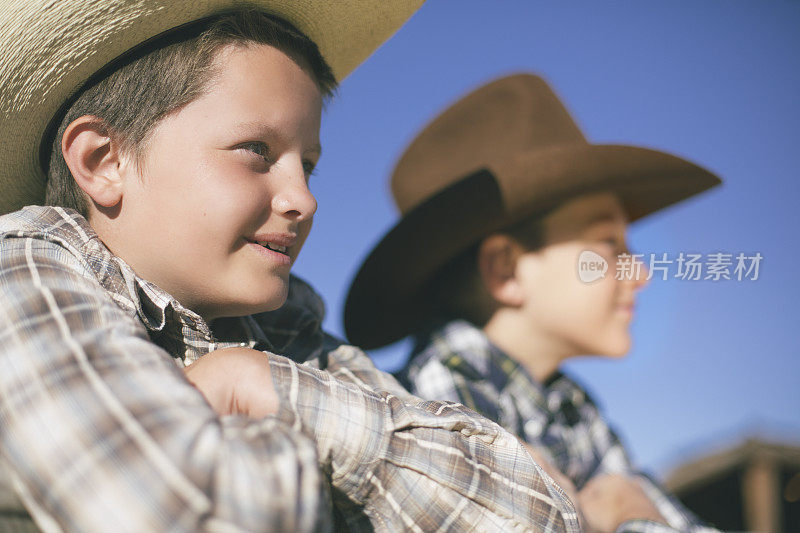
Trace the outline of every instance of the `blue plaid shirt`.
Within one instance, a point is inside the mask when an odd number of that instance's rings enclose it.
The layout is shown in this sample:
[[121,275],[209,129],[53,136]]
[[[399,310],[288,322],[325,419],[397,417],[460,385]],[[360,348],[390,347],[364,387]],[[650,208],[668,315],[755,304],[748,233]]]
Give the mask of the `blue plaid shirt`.
[[[506,430],[458,404],[422,401],[401,388],[392,377],[377,370],[363,352],[321,331],[322,302],[306,284],[293,278],[288,303],[276,312],[216,320],[211,324],[141,277],[106,248],[83,217],[67,209],[32,206],[0,218],[0,531],[31,530],[58,531],[317,531],[339,526],[358,531],[468,531],[578,531],[577,518],[569,500]],[[180,369],[213,350],[241,345],[265,351],[280,401],[279,413],[262,419],[217,415]]]
[[433,326],[430,331],[419,334],[409,364],[400,375],[400,380],[409,390],[423,398],[457,401],[495,421],[526,442],[535,447],[580,489],[594,475],[609,473],[635,475],[670,527],[644,520],[627,521],[619,527],[619,532],[710,532],[714,530],[705,526],[690,512],[649,478],[633,467],[623,446],[585,390],[567,376],[558,372],[545,383],[539,383],[519,364],[490,342],[483,331],[466,321],[457,320]]

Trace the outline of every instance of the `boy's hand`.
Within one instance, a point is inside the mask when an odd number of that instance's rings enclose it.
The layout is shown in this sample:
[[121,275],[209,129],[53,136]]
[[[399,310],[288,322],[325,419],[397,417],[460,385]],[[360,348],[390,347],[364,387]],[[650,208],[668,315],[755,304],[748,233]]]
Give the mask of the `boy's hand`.
[[268,357],[262,352],[248,348],[237,347],[218,350],[208,353],[184,369],[185,376],[203,395],[218,415],[240,414],[255,418],[260,418],[278,412],[279,401],[273,384]]
[[624,521],[636,519],[644,519],[666,524],[665,520],[635,478],[621,474],[603,474],[590,479],[578,493],[578,504],[586,521],[586,529],[600,533],[613,533]]

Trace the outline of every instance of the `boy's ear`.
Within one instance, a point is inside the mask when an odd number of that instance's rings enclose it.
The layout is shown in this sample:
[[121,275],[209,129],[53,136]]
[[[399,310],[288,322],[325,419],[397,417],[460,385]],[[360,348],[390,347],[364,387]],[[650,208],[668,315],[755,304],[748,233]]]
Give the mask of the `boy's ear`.
[[524,295],[516,275],[517,260],[522,252],[520,245],[509,236],[501,234],[494,234],[484,239],[479,246],[478,257],[478,267],[484,286],[492,297],[501,305],[511,307],[520,307],[524,302]]
[[107,208],[118,205],[122,198],[122,175],[119,168],[123,163],[118,144],[111,136],[105,122],[97,117],[87,115],[78,118],[69,124],[62,137],[61,148],[66,164],[79,187],[99,206]]

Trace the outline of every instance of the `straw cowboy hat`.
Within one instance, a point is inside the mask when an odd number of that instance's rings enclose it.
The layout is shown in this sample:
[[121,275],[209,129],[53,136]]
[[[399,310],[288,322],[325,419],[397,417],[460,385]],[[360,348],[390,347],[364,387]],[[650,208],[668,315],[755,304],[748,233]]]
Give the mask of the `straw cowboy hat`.
[[315,42],[338,80],[342,79],[386,40],[417,10],[424,0],[340,0],[322,2],[315,0],[103,0],[0,0],[0,140],[0,215],[29,204],[44,202],[45,175],[40,154],[41,144],[54,116],[93,74],[114,60],[152,38],[189,23],[234,8],[246,7],[258,9],[287,20]]
[[428,317],[425,292],[426,284],[450,261],[490,233],[543,212],[575,195],[596,191],[613,191],[619,196],[631,222],[721,183],[719,177],[681,158],[658,151],[633,146],[589,144],[556,95],[540,77],[522,73],[494,81],[463,97],[437,117],[416,137],[397,163],[391,181],[393,195],[402,217],[370,253],[352,283],[345,306],[345,330],[351,343],[370,349],[389,344],[416,330]]

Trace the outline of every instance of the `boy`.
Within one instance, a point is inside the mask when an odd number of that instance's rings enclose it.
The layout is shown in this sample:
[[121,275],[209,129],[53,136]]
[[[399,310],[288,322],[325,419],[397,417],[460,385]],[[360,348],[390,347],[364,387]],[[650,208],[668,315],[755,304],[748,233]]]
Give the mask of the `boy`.
[[[458,401],[496,421],[533,447],[544,465],[552,464],[554,477],[566,475],[565,489],[574,484],[585,527],[601,531],[697,530],[696,520],[649,481],[636,475],[620,443],[583,390],[557,370],[565,359],[584,354],[621,357],[631,346],[628,329],[642,277],[615,279],[617,256],[626,252],[625,224],[719,183],[718,177],[678,157],[637,147],[589,145],[551,89],[537,76],[522,74],[495,80],[452,105],[422,131],[399,160],[392,179],[393,194],[404,216],[371,253],[354,281],[347,300],[345,323],[349,339],[367,348],[381,346],[413,332],[416,342],[410,361],[401,378],[415,394],[430,399]],[[576,274],[579,256],[586,250],[609,265],[604,279],[583,284]]]
[[125,2],[97,4],[74,0],[41,6],[19,1],[2,12],[2,161],[3,212],[42,200],[45,170],[48,207],[31,205],[0,218],[0,448],[3,485],[12,486],[22,505],[5,495],[4,529],[31,527],[27,513],[46,531],[170,530],[303,531],[343,527],[359,530],[532,529],[576,530],[575,515],[568,500],[506,431],[462,407],[419,401],[369,364],[361,352],[321,333],[321,302],[310,288],[288,274],[309,231],[316,205],[307,183],[321,152],[318,139],[323,96],[415,10],[418,2],[257,2],[247,10],[232,2]]

